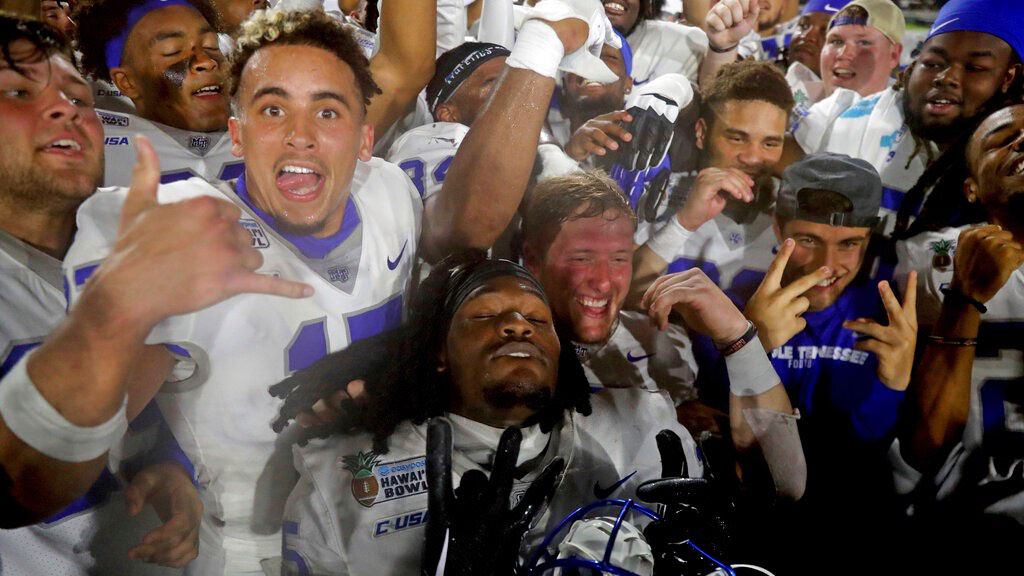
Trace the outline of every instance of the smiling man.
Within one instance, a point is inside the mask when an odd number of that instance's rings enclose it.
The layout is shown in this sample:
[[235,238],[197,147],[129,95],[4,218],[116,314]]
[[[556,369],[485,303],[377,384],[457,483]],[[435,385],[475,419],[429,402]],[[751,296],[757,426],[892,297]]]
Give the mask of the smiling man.
[[[810,155],[786,168],[775,211],[775,231],[782,245],[764,280],[746,305],[745,315],[753,321],[795,408],[800,411],[800,434],[807,460],[807,493],[791,517],[785,519],[784,540],[804,542],[807,547],[799,562],[847,553],[855,541],[820,528],[838,520],[852,534],[874,529],[882,543],[895,542],[902,511],[898,505],[889,453],[912,367],[917,332],[915,290],[908,290],[901,304],[886,280],[875,284],[861,275],[870,234],[876,224],[882,189],[878,175],[867,162],[836,154]],[[870,562],[851,555],[860,568]],[[786,571],[797,573],[792,564]]]
[[228,66],[220,49],[214,24],[216,16],[206,0],[103,0],[84,7],[78,15],[83,66],[94,79],[110,83],[134,104],[135,113],[98,111],[104,126],[106,159],[104,185],[127,186],[131,180],[131,171],[137,151],[132,137],[144,133],[153,143],[161,162],[163,184],[198,176],[209,179],[228,179],[238,177],[243,163],[231,154],[231,142],[226,131],[228,115]]

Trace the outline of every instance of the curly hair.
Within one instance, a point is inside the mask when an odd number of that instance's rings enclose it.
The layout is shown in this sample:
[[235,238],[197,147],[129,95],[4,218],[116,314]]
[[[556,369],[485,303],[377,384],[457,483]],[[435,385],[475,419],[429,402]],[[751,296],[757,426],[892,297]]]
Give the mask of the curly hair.
[[[367,401],[356,406],[350,401],[343,415],[336,423],[307,429],[301,442],[311,437],[368,432],[373,435],[375,452],[387,453],[388,438],[401,423],[408,420],[418,424],[446,412],[449,406],[452,385],[448,371],[440,372],[438,368],[451,320],[446,309],[446,295],[471,273],[490,262],[482,252],[468,252],[449,256],[440,262],[418,288],[409,307],[407,320],[401,327],[352,344],[347,348],[329,355],[271,388],[271,393],[286,399],[274,428],[279,431],[301,411],[307,410],[320,399],[329,397],[355,379],[363,379]],[[591,413],[589,384],[565,330],[556,327],[562,345],[559,359],[558,382],[551,402],[523,425],[539,424],[544,431],[549,431],[564,418],[566,410],[573,409],[586,416]]]
[[260,49],[268,46],[283,45],[309,46],[326,50],[348,65],[354,74],[362,100],[364,112],[374,95],[380,94],[381,90],[373,78],[369,66],[369,62],[348,28],[343,23],[321,11],[284,11],[279,9],[257,10],[242,24],[236,42],[236,50],[231,59],[231,93],[232,106],[237,109],[237,92],[242,74],[250,58]]
[[[120,34],[128,23],[128,15],[131,10],[144,3],[144,0],[95,0],[79,4],[72,18],[77,23],[78,39],[78,48],[82,55],[82,66],[84,71],[94,79],[111,82],[111,73],[106,60],[106,48],[111,39]],[[206,0],[187,0],[190,5],[198,11],[212,27],[216,21],[215,12]]]
[[35,49],[29,58],[33,59],[37,56],[43,56],[48,57],[55,53],[64,54],[73,65],[77,65],[69,46],[60,35],[48,26],[40,22],[24,21],[0,16],[0,55],[7,66],[19,74],[24,75],[24,71],[19,65],[19,60],[25,62],[23,58],[15,59],[10,50],[12,44],[20,40],[26,40],[32,44]]
[[721,114],[726,103],[732,101],[763,101],[773,105],[790,114],[795,104],[794,97],[785,78],[773,63],[745,60],[724,65],[703,95],[702,101],[701,116],[709,128],[713,125],[715,116]]

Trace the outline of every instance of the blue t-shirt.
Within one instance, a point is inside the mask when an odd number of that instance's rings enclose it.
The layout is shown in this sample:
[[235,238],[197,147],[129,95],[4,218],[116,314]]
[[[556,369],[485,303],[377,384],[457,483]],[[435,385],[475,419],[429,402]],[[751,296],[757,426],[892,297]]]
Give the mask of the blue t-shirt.
[[828,419],[825,425],[829,430],[845,435],[847,439],[872,443],[890,439],[905,392],[890,389],[879,380],[877,374],[878,360],[874,354],[854,349],[858,334],[842,326],[844,321],[860,318],[872,318],[885,323],[886,313],[874,282],[849,285],[833,305],[824,310],[804,313],[807,327],[783,345],[770,352],[771,361],[786,389],[794,406],[808,423]]

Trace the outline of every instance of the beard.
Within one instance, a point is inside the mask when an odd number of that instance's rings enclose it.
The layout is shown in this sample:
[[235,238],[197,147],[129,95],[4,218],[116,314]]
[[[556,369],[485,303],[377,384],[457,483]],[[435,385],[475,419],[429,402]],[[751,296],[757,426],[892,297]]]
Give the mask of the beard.
[[495,408],[506,410],[522,406],[527,408],[536,413],[547,407],[552,402],[552,389],[540,383],[517,380],[507,380],[493,383],[484,388],[483,395],[488,404]]
[[910,95],[905,93],[902,103],[902,107],[906,124],[913,136],[940,144],[947,144],[966,134],[968,138],[980,120],[986,117],[989,106],[996,100],[995,96],[973,116],[969,117],[960,116],[948,124],[929,124],[925,122],[922,111],[912,108]]
[[16,205],[29,212],[58,212],[75,209],[90,196],[102,182],[102,159],[92,171],[77,174],[72,178],[65,177],[34,167],[29,162],[18,162],[0,153],[0,172],[3,176],[2,195],[4,201]]

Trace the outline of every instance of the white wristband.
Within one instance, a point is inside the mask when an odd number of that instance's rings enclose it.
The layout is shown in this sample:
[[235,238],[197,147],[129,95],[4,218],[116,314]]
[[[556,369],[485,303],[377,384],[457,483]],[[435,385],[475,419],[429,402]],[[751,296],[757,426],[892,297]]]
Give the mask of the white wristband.
[[506,60],[506,66],[530,70],[536,73],[553,79],[557,78],[559,65],[564,55],[564,47],[555,30],[540,20],[527,20],[520,29],[515,44]]
[[693,233],[682,226],[674,214],[667,224],[657,231],[646,243],[647,247],[663,260],[670,263],[674,261],[676,257],[682,250],[683,246]]
[[755,337],[739,350],[725,357],[726,366],[730,384],[730,392],[737,396],[754,396],[765,392],[781,382],[770,361],[759,338]]
[[27,373],[27,362],[30,354],[26,354],[0,382],[0,413],[7,427],[19,438],[31,447],[48,457],[67,462],[85,462],[99,457],[108,451],[112,445],[123,437],[127,429],[126,411],[127,399],[123,401],[121,408],[111,419],[97,426],[85,427],[73,424],[65,419],[39,392]]

